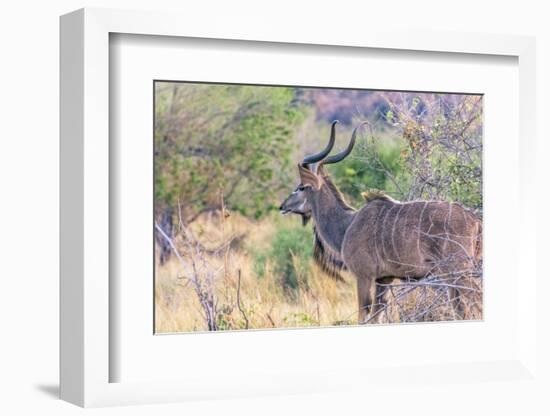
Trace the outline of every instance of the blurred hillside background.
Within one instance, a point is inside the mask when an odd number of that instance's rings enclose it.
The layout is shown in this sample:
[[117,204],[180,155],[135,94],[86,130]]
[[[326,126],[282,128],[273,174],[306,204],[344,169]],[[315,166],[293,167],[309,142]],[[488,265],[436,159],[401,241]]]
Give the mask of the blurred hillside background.
[[[279,203],[299,184],[296,165],[305,155],[319,151],[328,141],[330,122],[339,120],[335,150],[346,146],[353,128],[360,120],[369,122],[351,156],[341,163],[328,166],[328,170],[350,204],[359,209],[364,203],[361,193],[373,188],[382,190],[397,200],[433,199],[460,202],[482,216],[482,95],[472,95],[309,88],[155,82],[155,223],[156,229],[155,322],[157,332],[167,332],[354,324],[356,320],[355,281],[347,275],[342,283],[324,275],[312,262],[312,230],[295,216],[281,217],[278,212]],[[412,288],[408,293],[388,291],[384,322],[428,321],[452,319],[452,312],[440,290]],[[470,319],[481,318],[481,296],[471,301]]]

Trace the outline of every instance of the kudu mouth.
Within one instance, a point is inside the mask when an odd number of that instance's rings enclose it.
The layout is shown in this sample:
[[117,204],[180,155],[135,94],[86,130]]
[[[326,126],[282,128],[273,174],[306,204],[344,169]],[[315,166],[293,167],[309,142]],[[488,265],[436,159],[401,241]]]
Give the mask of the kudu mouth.
[[280,205],[279,210],[280,214],[285,215],[286,215],[292,211],[286,207],[285,204],[287,202],[286,200]]

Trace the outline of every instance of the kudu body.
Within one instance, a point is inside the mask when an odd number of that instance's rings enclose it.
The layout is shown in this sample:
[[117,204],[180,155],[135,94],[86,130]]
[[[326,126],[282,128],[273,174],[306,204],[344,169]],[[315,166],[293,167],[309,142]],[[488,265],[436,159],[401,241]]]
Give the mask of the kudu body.
[[[441,201],[415,201],[402,203],[387,197],[381,196],[368,200],[364,206],[358,210],[350,207],[324,170],[323,165],[339,162],[349,155],[353,148],[358,127],[354,131],[348,147],[339,154],[327,157],[334,145],[336,122],[332,122],[330,142],[325,149],[317,154],[306,157],[298,166],[301,182],[297,189],[284,201],[280,208],[282,214],[293,213],[301,215],[305,223],[311,217],[314,224],[315,243],[314,258],[323,270],[334,276],[339,276],[339,270],[346,268],[357,278],[358,318],[360,323],[365,322],[370,314],[376,314],[380,304],[377,300],[382,289],[375,282],[389,278],[419,279],[432,275],[465,275],[478,265],[481,255],[481,221],[469,210],[456,203]],[[456,315],[461,316],[463,312],[459,294],[456,289],[450,288],[450,295]]]

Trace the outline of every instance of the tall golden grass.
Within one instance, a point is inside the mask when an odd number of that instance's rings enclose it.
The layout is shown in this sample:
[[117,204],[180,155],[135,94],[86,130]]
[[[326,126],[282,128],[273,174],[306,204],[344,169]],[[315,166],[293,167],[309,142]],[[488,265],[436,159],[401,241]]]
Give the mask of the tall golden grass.
[[[215,301],[217,330],[226,330],[347,325],[357,324],[357,309],[356,286],[354,277],[344,271],[344,283],[325,276],[309,258],[305,267],[290,253],[296,274],[308,274],[298,279],[298,287],[290,292],[284,285],[271,260],[267,259],[259,276],[254,254],[260,251],[268,251],[274,235],[280,225],[301,227],[300,220],[295,217],[275,218],[271,216],[257,222],[233,213],[228,219],[217,212],[202,216],[189,227],[189,231],[201,248],[201,254],[213,277],[213,293]],[[157,255],[155,275],[155,332],[160,333],[199,331],[208,331],[205,313],[190,277],[189,271],[176,256],[171,256],[167,262],[161,265]],[[410,321],[437,321],[454,319],[453,311],[443,291],[428,286],[414,287],[389,286],[384,299],[388,306],[372,322],[382,323]],[[480,319],[482,315],[481,283],[478,278],[469,283],[476,289],[466,311],[466,319]],[[184,259],[186,258],[186,243],[180,238],[174,238],[174,245]],[[230,240],[234,243],[223,245]]]

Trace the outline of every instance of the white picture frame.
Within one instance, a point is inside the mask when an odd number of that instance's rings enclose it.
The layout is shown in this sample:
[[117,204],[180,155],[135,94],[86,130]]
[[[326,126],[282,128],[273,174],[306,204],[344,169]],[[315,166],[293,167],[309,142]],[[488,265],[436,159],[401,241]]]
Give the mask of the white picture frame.
[[[391,32],[350,28],[348,32],[328,33],[315,25],[308,31],[265,24],[260,27],[250,24],[244,19],[239,25],[222,19],[209,26],[192,17],[175,14],[99,9],[83,9],[61,17],[61,340],[61,398],[83,407],[180,401],[196,399],[333,391],[364,388],[382,380],[401,379],[404,387],[437,381],[441,372],[453,373],[453,378],[479,385],[482,380],[538,383],[536,355],[536,312],[535,291],[537,275],[535,256],[536,218],[528,209],[536,194],[531,180],[535,167],[535,110],[535,43],[533,38],[499,35],[453,33]],[[221,377],[214,382],[206,376],[175,381],[111,382],[110,367],[118,358],[110,348],[110,306],[109,211],[110,167],[109,148],[109,36],[113,33],[280,43],[285,44],[317,45],[394,50],[425,51],[443,54],[500,55],[517,58],[519,70],[519,186],[518,269],[523,271],[524,284],[517,292],[517,345],[507,359],[466,363],[442,362],[436,365],[419,363],[412,372],[410,368],[344,368],[318,373],[282,372],[261,380],[235,380]]]

